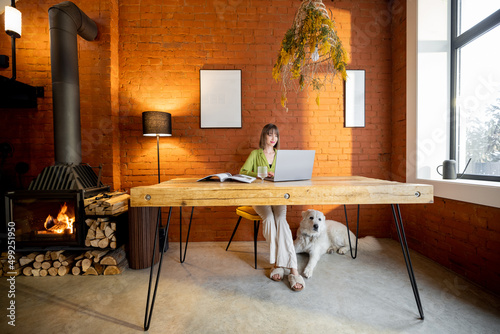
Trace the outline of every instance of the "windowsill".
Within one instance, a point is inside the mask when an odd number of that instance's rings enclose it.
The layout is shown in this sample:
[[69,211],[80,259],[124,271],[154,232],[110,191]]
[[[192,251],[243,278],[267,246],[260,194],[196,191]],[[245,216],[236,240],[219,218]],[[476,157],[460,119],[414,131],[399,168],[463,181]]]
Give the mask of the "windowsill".
[[462,179],[451,180],[435,179],[421,179],[417,178],[414,180],[408,180],[408,182],[417,183],[429,184],[434,186],[434,196],[482,205],[500,208],[500,182]]

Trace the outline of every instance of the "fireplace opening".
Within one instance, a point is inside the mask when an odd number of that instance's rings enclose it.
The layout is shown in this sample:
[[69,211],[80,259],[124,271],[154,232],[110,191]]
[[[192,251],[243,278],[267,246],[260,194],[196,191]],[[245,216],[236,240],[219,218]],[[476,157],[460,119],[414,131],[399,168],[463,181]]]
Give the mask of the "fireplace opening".
[[84,223],[85,218],[84,211],[81,204],[83,199],[80,191],[49,191],[45,192],[21,191],[7,193],[6,200],[7,221],[15,223],[15,231],[16,247],[20,248],[33,247],[53,246],[76,247],[83,245]]

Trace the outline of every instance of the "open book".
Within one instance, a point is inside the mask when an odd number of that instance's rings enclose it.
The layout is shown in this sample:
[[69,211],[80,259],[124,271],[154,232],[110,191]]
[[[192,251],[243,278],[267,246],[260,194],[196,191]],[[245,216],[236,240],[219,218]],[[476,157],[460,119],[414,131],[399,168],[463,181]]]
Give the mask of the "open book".
[[205,177],[198,180],[196,181],[203,181],[214,180],[214,178],[219,178],[220,182],[223,182],[227,180],[232,180],[242,182],[249,183],[253,182],[256,178],[251,176],[241,174],[233,175],[229,173],[220,173],[218,174],[213,174]]

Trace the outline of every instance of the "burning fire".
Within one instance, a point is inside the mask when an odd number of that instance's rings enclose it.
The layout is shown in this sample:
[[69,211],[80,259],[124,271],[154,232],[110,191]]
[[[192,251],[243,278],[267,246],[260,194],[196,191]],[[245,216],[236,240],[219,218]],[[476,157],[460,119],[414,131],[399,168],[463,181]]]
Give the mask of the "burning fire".
[[60,234],[65,232],[65,230],[69,229],[71,234],[73,233],[73,223],[76,221],[74,216],[70,218],[66,213],[68,208],[65,202],[58,214],[55,220],[50,214],[47,218],[44,224],[44,226],[47,230],[51,232]]

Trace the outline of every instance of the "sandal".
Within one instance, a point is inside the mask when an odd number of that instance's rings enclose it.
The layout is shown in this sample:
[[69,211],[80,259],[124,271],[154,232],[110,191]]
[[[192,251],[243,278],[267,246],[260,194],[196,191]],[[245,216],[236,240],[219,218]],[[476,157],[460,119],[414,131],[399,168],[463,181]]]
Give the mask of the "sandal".
[[[290,286],[293,291],[300,291],[305,287],[305,283],[303,278],[301,275],[297,275],[289,274],[288,277],[288,281],[289,279]],[[303,286],[300,288],[295,288],[296,283],[297,284],[301,284]]]
[[[281,281],[283,279],[284,275],[284,268],[278,267],[272,270],[270,274],[270,278],[275,281]],[[272,277],[276,275],[279,275],[279,279],[275,279]]]

